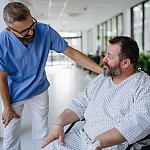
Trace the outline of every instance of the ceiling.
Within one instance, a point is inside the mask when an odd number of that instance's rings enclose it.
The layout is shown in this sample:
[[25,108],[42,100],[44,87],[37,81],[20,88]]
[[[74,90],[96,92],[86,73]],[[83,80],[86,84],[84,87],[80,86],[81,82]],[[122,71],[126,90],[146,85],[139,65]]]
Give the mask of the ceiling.
[[134,5],[138,3],[138,2],[142,0],[17,0],[25,4],[30,9],[33,16],[38,20],[46,23],[49,24],[58,30],[62,31],[62,30],[66,31],[77,30],[87,30],[100,23],[124,11],[125,8],[129,6],[129,7]]

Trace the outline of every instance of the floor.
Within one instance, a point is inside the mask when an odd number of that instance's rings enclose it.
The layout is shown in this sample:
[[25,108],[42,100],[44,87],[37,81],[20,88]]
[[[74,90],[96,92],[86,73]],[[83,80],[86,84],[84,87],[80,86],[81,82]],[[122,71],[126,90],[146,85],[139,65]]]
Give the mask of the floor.
[[[52,125],[54,121],[58,116],[65,108],[68,104],[75,96],[78,92],[82,90],[89,81],[93,78],[94,78],[94,75],[89,75],[88,72],[80,68],[75,68],[77,67],[70,65],[66,65],[68,66],[54,66],[56,67],[48,66],[46,68],[46,72],[49,80],[51,84],[50,89],[49,87],[50,104],[49,122],[49,126],[51,126]],[[31,132],[31,122],[30,113],[27,107],[25,107],[23,112],[22,129],[22,150],[30,150],[32,149]],[[0,139],[0,150],[2,150],[2,139]]]

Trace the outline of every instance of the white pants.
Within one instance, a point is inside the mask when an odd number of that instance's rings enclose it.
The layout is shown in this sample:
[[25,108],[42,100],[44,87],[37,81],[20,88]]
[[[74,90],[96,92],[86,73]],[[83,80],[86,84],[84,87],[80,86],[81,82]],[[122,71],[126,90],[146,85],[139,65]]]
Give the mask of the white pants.
[[[21,117],[24,106],[24,104],[28,105],[29,108],[31,113],[32,121],[32,132],[33,146],[33,150],[40,150],[40,146],[43,140],[46,136],[48,133],[48,122],[49,104],[49,100],[48,91],[43,92],[43,93],[33,97],[20,102],[16,103],[12,105],[17,114],[19,114]],[[4,130],[4,131],[3,150],[21,150],[21,118],[18,119],[14,118],[13,118]]]

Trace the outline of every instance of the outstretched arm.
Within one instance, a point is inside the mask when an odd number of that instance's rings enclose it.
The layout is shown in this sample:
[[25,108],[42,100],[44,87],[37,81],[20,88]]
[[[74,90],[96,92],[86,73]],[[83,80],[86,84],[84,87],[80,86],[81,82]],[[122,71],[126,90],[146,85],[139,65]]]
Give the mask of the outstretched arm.
[[92,60],[85,55],[79,51],[69,46],[63,53],[67,56],[71,58],[73,60],[78,64],[83,67],[95,72],[99,74],[100,73],[102,72],[102,68]]

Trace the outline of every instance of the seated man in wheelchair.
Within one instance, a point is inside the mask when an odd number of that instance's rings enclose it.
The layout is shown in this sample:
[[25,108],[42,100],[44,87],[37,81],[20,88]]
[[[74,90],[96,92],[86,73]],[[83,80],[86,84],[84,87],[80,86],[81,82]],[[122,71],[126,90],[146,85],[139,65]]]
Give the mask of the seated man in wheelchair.
[[[107,52],[103,60],[104,61],[103,72],[90,82],[83,92],[79,93],[75,99],[71,103],[61,114],[55,122],[53,126],[41,147],[44,150],[87,150],[89,143],[94,144],[98,142],[96,150],[125,150],[128,146],[128,145],[136,142],[150,134],[150,76],[143,72],[144,71],[139,72],[136,68],[139,56],[139,49],[137,44],[134,40],[129,37],[123,36],[113,38],[109,42]],[[85,123],[82,128],[75,128],[66,134],[64,134],[64,126],[72,123],[80,119],[85,118]],[[146,141],[134,144],[131,149],[134,150],[141,150],[141,147],[147,144],[147,139]]]

